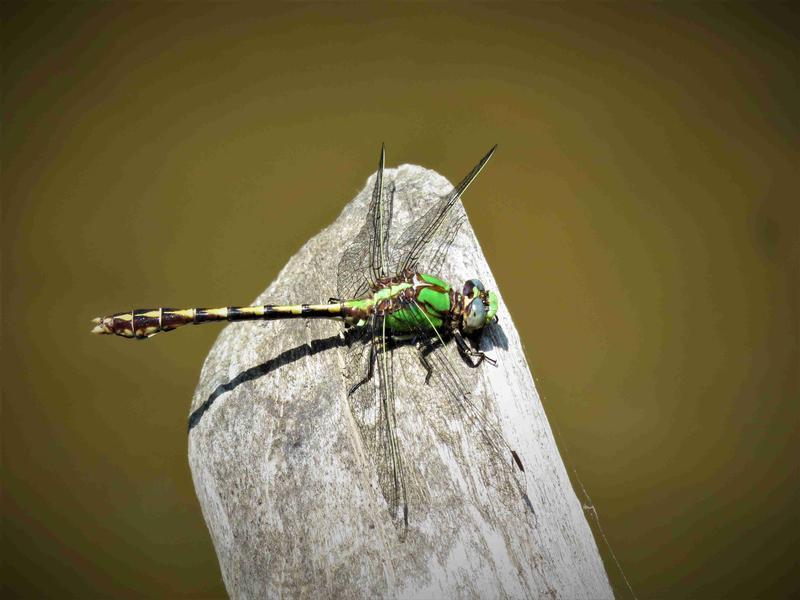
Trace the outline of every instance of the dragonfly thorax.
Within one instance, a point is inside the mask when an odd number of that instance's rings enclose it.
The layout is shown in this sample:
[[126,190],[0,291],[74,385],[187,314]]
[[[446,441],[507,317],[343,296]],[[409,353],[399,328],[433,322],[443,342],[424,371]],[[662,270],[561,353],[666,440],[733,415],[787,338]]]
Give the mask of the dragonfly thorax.
[[461,293],[436,276],[410,271],[406,271],[395,276],[381,279],[374,283],[371,293],[362,299],[346,302],[345,319],[350,325],[366,325],[376,318],[380,318],[381,324],[394,334],[404,335],[434,329],[445,331],[459,330],[467,335],[475,334],[494,320],[497,310],[497,299],[494,292],[487,292],[479,280],[470,278],[464,285]]

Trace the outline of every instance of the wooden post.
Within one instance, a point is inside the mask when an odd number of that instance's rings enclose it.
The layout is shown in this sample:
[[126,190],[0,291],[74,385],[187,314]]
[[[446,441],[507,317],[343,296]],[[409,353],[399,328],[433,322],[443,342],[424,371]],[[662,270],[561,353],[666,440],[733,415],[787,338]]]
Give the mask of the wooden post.
[[[408,533],[403,540],[391,521],[370,458],[365,452],[349,408],[345,377],[347,351],[339,335],[341,324],[328,321],[247,322],[225,327],[205,362],[192,405],[193,425],[189,433],[189,459],[195,487],[219,560],[225,585],[231,597],[355,597],[448,598],[452,597],[605,598],[613,596],[596,544],[561,460],[512,321],[500,295],[499,323],[489,329],[483,346],[498,364],[463,370],[476,399],[486,406],[525,465],[528,503],[497,484],[498,477],[484,461],[484,445],[451,413],[440,412],[443,392],[424,382],[424,371],[409,347],[398,348],[394,357],[397,431],[410,484]],[[336,269],[342,250],[363,226],[373,178],[335,222],[304,245],[254,304],[317,302],[336,296]],[[385,172],[385,182],[396,186],[392,232],[398,232],[426,209],[423,198],[449,190],[449,183],[436,172],[406,165]],[[498,289],[468,221],[462,228],[439,276],[460,288],[464,280],[478,276],[488,289]]]

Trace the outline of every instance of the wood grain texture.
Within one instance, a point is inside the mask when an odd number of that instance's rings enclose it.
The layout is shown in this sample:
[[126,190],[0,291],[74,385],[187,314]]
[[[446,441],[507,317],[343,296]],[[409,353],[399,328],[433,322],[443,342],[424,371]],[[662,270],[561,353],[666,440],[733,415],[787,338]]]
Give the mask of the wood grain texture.
[[[389,518],[370,457],[365,453],[347,401],[346,350],[338,336],[342,325],[331,321],[248,322],[229,325],[221,333],[204,364],[191,411],[204,407],[189,435],[189,459],[196,491],[217,553],[226,588],[232,597],[446,597],[605,598],[613,595],[594,540],[559,455],[515,329],[500,295],[499,323],[488,330],[483,347],[499,364],[459,369],[478,402],[487,407],[526,466],[529,506],[503,482],[504,475],[493,468],[484,444],[435,385],[425,385],[423,370],[410,347],[397,348],[394,355],[398,434],[409,484],[409,531],[403,541]],[[254,304],[320,302],[336,295],[336,267],[344,245],[361,229],[373,182],[372,176],[362,192],[348,204],[335,222],[304,245]],[[425,195],[446,192],[450,185],[441,175],[421,167],[406,165],[385,172],[384,180],[397,186],[392,232],[401,231],[422,209]],[[468,278],[479,277],[489,289],[498,289],[468,221],[457,236],[440,276],[458,287]]]

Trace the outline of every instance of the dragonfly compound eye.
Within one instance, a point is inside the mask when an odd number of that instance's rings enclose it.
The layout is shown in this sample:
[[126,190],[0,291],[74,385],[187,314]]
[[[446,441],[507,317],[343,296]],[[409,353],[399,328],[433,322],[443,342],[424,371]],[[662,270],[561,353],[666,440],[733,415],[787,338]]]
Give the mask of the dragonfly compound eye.
[[483,284],[477,279],[471,279],[465,282],[462,293],[465,297],[470,298],[478,295],[475,291],[476,289],[479,294],[485,291]]
[[478,330],[485,326],[487,319],[487,311],[483,300],[479,297],[473,300],[468,306],[464,318],[464,327],[465,331],[469,332]]

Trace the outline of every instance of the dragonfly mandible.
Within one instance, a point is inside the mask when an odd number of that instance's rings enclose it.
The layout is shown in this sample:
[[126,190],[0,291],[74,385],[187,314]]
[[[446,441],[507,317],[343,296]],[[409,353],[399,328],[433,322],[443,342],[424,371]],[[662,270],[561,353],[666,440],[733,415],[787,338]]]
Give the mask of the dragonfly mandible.
[[385,149],[382,145],[372,196],[363,227],[343,252],[337,268],[337,296],[325,303],[204,308],[155,308],[135,309],[94,319],[92,333],[116,335],[139,340],[189,324],[229,321],[324,318],[342,321],[361,360],[347,361],[354,374],[347,396],[364,445],[376,465],[379,486],[393,521],[402,534],[409,528],[409,494],[401,447],[397,437],[395,411],[396,394],[393,382],[392,350],[399,344],[413,344],[428,383],[434,375],[441,394],[448,398],[458,413],[477,431],[492,453],[493,466],[511,481],[528,505],[523,464],[487,411],[460,377],[458,362],[437,351],[453,341],[463,362],[474,368],[484,362],[496,364],[479,346],[484,329],[497,321],[498,297],[477,279],[468,279],[459,290],[436,276],[465,217],[455,209],[458,201],[492,156],[497,146],[492,147],[477,164],[449,193],[432,198],[430,207],[416,219],[390,244],[394,192],[394,183],[384,184]]

